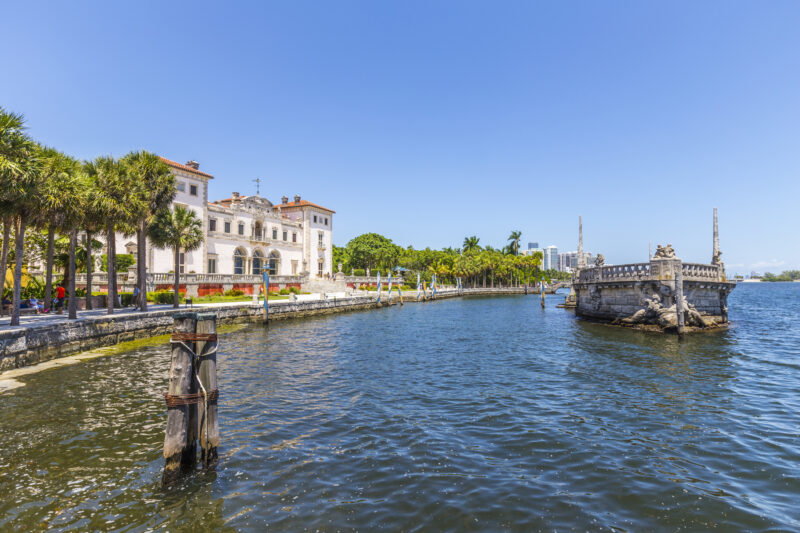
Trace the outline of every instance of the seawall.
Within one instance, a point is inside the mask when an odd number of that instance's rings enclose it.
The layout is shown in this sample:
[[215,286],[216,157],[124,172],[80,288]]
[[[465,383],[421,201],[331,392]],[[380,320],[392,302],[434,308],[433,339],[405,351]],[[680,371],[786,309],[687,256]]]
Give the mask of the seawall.
[[[179,309],[167,309],[138,313],[129,313],[82,318],[75,320],[17,328],[0,332],[0,372],[31,365],[118,343],[172,333],[173,326],[173,313],[187,310],[183,307]],[[388,295],[384,292],[381,297],[381,304],[376,301],[377,293],[337,299],[299,301],[295,302],[282,300],[269,303],[269,320],[281,320],[383,307],[388,305]],[[219,324],[264,322],[264,310],[261,304],[242,303],[242,305],[198,306],[194,310],[217,313]],[[463,290],[463,296],[484,295],[523,294],[524,288],[477,288]],[[459,297],[455,290],[440,292],[436,300]],[[403,294],[404,303],[416,303],[416,291]],[[400,304],[396,291],[392,297],[392,304]],[[435,299],[422,302],[436,303]]]

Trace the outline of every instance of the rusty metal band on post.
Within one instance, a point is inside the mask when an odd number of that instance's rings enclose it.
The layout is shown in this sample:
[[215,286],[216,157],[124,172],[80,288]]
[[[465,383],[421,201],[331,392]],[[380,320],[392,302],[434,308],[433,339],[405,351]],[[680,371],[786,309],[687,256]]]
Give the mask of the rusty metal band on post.
[[189,342],[200,341],[217,342],[217,333],[188,333],[174,332],[171,337],[171,341],[176,342]]
[[[168,393],[164,393],[164,397],[166,402],[167,407],[177,407],[202,403],[204,400],[202,391],[198,393],[196,393],[177,395],[172,395]],[[208,392],[208,398],[207,400],[209,403],[216,402],[219,396],[219,392],[218,388]]]

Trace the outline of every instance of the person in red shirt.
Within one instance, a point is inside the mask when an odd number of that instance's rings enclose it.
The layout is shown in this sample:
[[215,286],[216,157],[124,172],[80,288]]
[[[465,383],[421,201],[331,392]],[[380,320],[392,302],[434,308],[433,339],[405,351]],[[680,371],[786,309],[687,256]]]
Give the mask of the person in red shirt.
[[61,314],[63,313],[63,304],[65,297],[65,289],[62,284],[59,284],[56,289],[56,298],[53,302],[53,307],[58,308],[58,313]]

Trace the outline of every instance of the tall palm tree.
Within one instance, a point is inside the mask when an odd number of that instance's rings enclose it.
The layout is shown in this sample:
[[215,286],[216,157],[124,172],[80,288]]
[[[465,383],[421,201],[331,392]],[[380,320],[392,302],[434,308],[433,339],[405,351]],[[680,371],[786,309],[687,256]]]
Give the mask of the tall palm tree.
[[462,249],[464,253],[471,251],[480,249],[479,243],[480,239],[476,236],[471,236],[469,237],[465,237],[462,245]]
[[508,239],[509,243],[508,247],[512,255],[518,255],[520,247],[521,234],[522,235],[521,231],[516,230],[512,231]]
[[39,227],[47,229],[47,247],[45,264],[46,268],[45,283],[45,307],[50,308],[52,300],[53,271],[56,230],[67,234],[72,229],[70,225],[75,217],[74,210],[78,203],[76,196],[81,191],[76,191],[73,182],[78,171],[77,161],[52,148],[42,147],[39,151],[39,157],[41,164],[41,181],[38,193],[41,208],[36,214],[36,223]]
[[177,205],[174,210],[164,209],[157,213],[153,222],[149,227],[150,238],[154,245],[160,248],[172,247],[174,255],[174,294],[173,307],[179,308],[180,266],[179,256],[181,251],[187,252],[199,248],[204,239],[204,234],[201,221],[193,211],[183,206]]
[[[8,112],[0,106],[0,212],[6,220],[10,217],[15,227],[15,261],[13,295],[13,305],[10,325],[19,325],[20,288],[24,258],[24,238],[26,229],[31,218],[37,211],[38,197],[36,193],[40,178],[35,144],[25,133],[24,119],[21,115]],[[3,260],[2,268],[3,278],[5,278],[7,255]]]
[[109,156],[95,158],[91,168],[86,169],[96,183],[99,193],[92,198],[91,207],[105,219],[105,224],[107,259],[108,292],[107,313],[112,315],[117,300],[116,259],[116,234],[117,230],[129,224],[133,217],[133,213],[137,212],[136,205],[136,197],[132,193],[137,187],[122,170],[120,162]]
[[174,177],[169,168],[157,155],[144,151],[128,153],[122,160],[126,172],[135,179],[138,185],[136,194],[139,196],[138,211],[135,215],[135,223],[137,242],[137,285],[139,289],[139,302],[141,311],[147,311],[146,287],[146,242],[148,226],[152,221],[154,214],[168,209],[176,193],[176,186]]

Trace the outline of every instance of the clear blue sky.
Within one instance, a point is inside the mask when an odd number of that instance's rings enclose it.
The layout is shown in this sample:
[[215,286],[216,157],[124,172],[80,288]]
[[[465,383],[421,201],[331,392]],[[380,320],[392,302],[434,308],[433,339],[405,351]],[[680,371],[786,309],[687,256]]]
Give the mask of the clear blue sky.
[[645,261],[648,244],[671,242],[684,261],[710,261],[712,207],[719,206],[722,248],[729,272],[772,271],[800,267],[800,30],[800,2],[530,2],[344,2],[225,3],[179,2],[4,2],[0,71],[0,105],[25,114],[33,137],[83,159],[144,148],[181,162],[194,158],[215,177],[210,187],[211,199],[256,192],[251,179],[262,177],[262,194],[272,200],[296,194],[336,210],[333,241],[340,245],[362,232],[375,231],[414,247],[459,245],[465,236],[476,234],[483,244],[503,245],[511,229],[523,230],[523,238],[569,251],[576,248],[577,216],[583,214],[586,249],[604,253],[609,263]]

